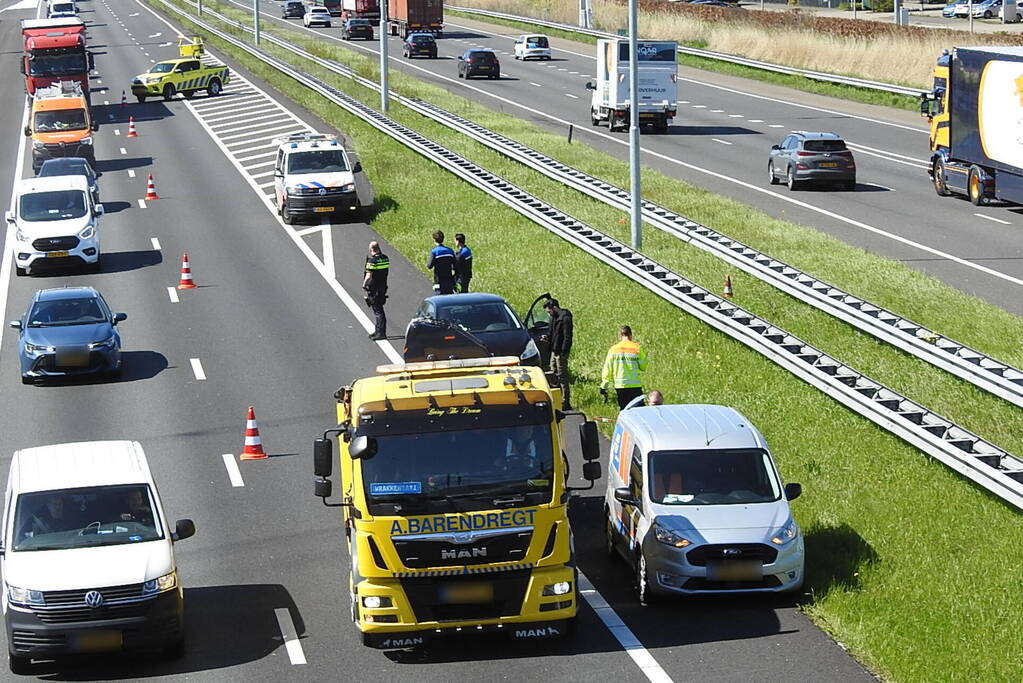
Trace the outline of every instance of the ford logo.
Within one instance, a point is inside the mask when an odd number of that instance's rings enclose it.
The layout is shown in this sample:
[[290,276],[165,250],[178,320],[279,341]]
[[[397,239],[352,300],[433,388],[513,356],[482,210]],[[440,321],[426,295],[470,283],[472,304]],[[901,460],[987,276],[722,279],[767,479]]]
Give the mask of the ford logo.
[[742,554],[742,550],[737,548],[726,548],[722,550],[722,554],[727,557],[731,557],[738,556]]
[[49,242],[51,245],[55,245],[60,244],[61,240],[57,238],[53,238],[55,239],[50,239]]
[[99,591],[92,590],[85,593],[84,600],[89,607],[96,608],[102,606],[104,602],[104,598]]

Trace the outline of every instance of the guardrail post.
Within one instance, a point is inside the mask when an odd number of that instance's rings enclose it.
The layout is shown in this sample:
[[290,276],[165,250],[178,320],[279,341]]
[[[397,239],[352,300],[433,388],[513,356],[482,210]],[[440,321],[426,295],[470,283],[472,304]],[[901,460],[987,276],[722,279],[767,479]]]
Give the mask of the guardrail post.
[[201,17],[203,12],[202,4],[202,0],[197,0],[197,15]]
[[567,140],[570,145],[572,141],[574,127],[573,124],[569,124],[569,125]]
[[630,55],[629,66],[629,102],[630,124],[629,132],[630,150],[631,204],[631,246],[638,250],[642,245],[641,223],[642,217],[640,178],[640,129],[638,101],[638,15],[637,8],[638,0],[629,0],[629,51]]
[[386,112],[389,107],[389,87],[388,82],[389,54],[388,50],[389,46],[387,27],[388,4],[388,0],[380,0],[380,13],[379,36],[380,48],[379,52],[380,60],[380,81],[381,111]]

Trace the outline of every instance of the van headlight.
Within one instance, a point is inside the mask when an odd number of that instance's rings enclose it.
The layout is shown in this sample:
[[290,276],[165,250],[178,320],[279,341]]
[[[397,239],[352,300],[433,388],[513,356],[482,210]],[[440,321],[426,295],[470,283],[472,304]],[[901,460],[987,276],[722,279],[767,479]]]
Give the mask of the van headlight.
[[95,233],[95,229],[93,225],[87,225],[79,234],[78,232],[78,237],[83,240],[87,240],[92,239]]
[[524,350],[520,356],[520,360],[526,360],[535,357],[539,355],[539,351],[533,339],[529,339],[529,340]]
[[8,583],[7,588],[10,602],[27,605],[44,605],[43,594],[41,591],[26,589],[13,586]]
[[90,147],[93,143],[93,139],[92,136],[88,136],[83,138],[79,141],[79,144],[84,145],[90,145]]
[[347,183],[341,186],[341,192],[346,193],[350,193],[355,191],[355,182],[350,182],[352,183]]
[[40,141],[38,141],[32,140],[32,145],[34,149],[44,149],[45,147],[45,143]]
[[786,524],[771,538],[771,542],[776,545],[782,546],[787,544],[799,536],[799,528],[793,519]]
[[176,571],[174,571],[155,579],[147,581],[143,584],[143,594],[146,595],[165,592],[173,589],[177,586]]
[[688,547],[693,544],[690,540],[656,523],[652,524],[652,530],[655,536],[656,540],[662,543],[681,549]]

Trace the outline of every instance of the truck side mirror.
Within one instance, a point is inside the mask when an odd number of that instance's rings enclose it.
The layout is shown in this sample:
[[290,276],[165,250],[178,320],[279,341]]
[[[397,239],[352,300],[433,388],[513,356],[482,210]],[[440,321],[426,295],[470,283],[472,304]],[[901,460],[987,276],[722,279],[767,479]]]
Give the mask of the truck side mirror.
[[24,129],[24,135],[27,136],[31,136],[32,130],[31,132],[31,127],[27,124]]
[[930,99],[922,99],[920,103],[920,115],[930,118]]
[[173,541],[179,541],[184,540],[195,535],[196,530],[194,522],[190,519],[181,519],[176,521],[175,526],[175,530],[173,534]]
[[587,420],[579,425],[579,432],[583,459],[589,461],[595,460],[600,457],[599,448],[599,440],[595,421]]
[[366,436],[360,436],[353,438],[349,446],[349,454],[352,459],[371,459],[377,452],[377,443],[376,439]]
[[638,502],[628,487],[622,487],[614,489],[614,496],[615,500],[622,504],[634,507],[638,507]]
[[329,498],[332,494],[332,483],[329,479],[319,478],[314,481],[314,496],[324,499]]
[[313,453],[314,463],[314,475],[318,477],[329,477],[332,473],[332,443],[329,439],[319,438],[314,441],[314,449]]
[[585,86],[587,90],[597,90],[595,85],[592,81],[588,81]]
[[94,59],[94,54],[90,52],[88,54],[87,52],[88,66],[89,70],[94,70],[95,66]]
[[794,500],[800,496],[802,492],[801,484],[797,483],[789,483],[785,485],[784,490],[786,499],[790,501]]
[[599,480],[602,474],[601,463],[597,461],[590,461],[583,464],[583,478],[587,481],[593,482]]
[[91,130],[94,131],[98,131],[99,129],[99,122],[97,121],[93,121],[91,126]]

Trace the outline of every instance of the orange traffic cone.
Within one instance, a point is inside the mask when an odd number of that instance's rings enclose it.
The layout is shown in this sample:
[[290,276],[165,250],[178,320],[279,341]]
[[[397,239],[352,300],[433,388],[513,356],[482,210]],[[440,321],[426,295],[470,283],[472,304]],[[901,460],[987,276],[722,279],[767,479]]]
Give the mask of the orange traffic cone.
[[733,297],[733,289],[731,280],[730,275],[726,275],[724,283],[724,296],[729,299]]
[[196,288],[197,287],[194,283],[191,272],[189,259],[187,252],[183,256],[179,283],[177,287],[180,290]]
[[268,457],[263,450],[261,443],[261,439],[255,417],[253,405],[248,407],[243,453],[240,456],[239,460],[245,460],[264,459]]
[[144,198],[146,200],[157,200],[161,198],[156,194],[154,179],[152,174],[150,172],[147,179],[147,192]]
[[127,101],[126,94],[125,90],[122,90],[122,93],[121,106],[127,106],[128,102]]
[[133,119],[130,115],[129,120],[128,131],[126,137],[131,138],[138,137]]

